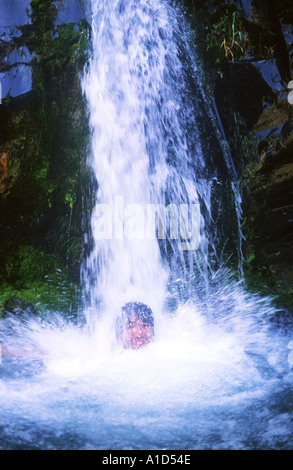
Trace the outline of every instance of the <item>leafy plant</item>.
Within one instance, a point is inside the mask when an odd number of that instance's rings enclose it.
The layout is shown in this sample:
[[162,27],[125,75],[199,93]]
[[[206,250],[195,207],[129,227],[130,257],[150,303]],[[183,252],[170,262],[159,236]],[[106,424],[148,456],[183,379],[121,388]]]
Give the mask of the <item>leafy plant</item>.
[[227,58],[229,57],[230,54],[232,60],[234,60],[234,54],[233,49],[236,45],[237,46],[239,47],[242,53],[244,52],[242,47],[238,41],[236,41],[236,37],[239,37],[241,42],[242,36],[240,31],[235,31],[235,22],[236,12],[233,12],[232,17],[232,22],[231,27],[232,33],[230,39],[226,40],[225,36],[224,39],[220,47],[224,47],[226,59]]
[[221,18],[212,24],[211,31],[208,33],[206,38],[208,43],[206,50],[212,52],[215,56],[215,62],[217,63],[221,62],[224,58],[233,60],[243,54],[244,50],[242,46],[243,39],[242,34],[239,30],[236,30],[236,12],[231,8],[226,8],[224,14],[219,17]]

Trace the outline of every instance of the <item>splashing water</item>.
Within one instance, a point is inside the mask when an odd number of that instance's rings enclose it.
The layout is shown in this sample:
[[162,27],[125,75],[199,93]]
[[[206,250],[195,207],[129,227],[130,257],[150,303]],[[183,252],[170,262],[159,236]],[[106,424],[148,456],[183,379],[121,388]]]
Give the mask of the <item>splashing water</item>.
[[[92,133],[92,165],[98,181],[97,202],[92,219],[93,250],[82,269],[85,323],[66,319],[58,313],[51,312],[38,318],[9,316],[1,321],[1,336],[10,355],[3,355],[0,368],[1,434],[0,449],[289,449],[292,445],[292,375],[288,328],[276,328],[274,320],[278,314],[269,300],[247,293],[241,281],[237,281],[218,263],[213,210],[215,188],[222,185],[215,160],[222,159],[230,179],[232,196],[236,192],[228,157],[221,151],[217,131],[213,127],[201,84],[197,62],[185,39],[186,26],[180,12],[166,0],[91,0],[93,44],[93,54],[82,85],[88,100]],[[183,249],[178,238],[157,238],[153,225],[148,233],[145,229],[145,211],[153,204],[192,205],[201,208],[196,220],[201,231],[194,250]],[[139,351],[123,350],[114,342],[113,322],[122,305],[131,299],[148,303],[154,312],[156,333],[154,342]],[[239,229],[239,199],[235,196],[236,234]],[[133,213],[139,214],[138,223],[133,223]]]

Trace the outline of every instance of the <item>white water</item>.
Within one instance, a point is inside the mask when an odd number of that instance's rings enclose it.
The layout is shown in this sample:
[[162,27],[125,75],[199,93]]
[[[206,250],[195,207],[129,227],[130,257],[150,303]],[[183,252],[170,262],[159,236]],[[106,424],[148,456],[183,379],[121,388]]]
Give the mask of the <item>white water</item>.
[[[125,208],[132,204],[139,205],[145,212],[147,204],[176,204],[199,204],[200,198],[207,214],[207,222],[211,217],[211,193],[213,181],[206,178],[204,173],[205,161],[199,137],[199,124],[192,115],[194,111],[186,99],[184,70],[179,59],[179,47],[176,41],[180,34],[174,9],[165,2],[148,0],[136,2],[112,1],[92,1],[93,55],[88,72],[83,79],[83,87],[89,103],[90,123],[93,131],[91,162],[98,182],[97,205],[92,218],[94,248],[83,271],[87,294],[86,305],[88,322],[92,328],[98,316],[105,314],[114,318],[123,304],[130,300],[137,300],[147,303],[153,310],[158,321],[163,311],[171,276],[186,277],[186,255],[191,263],[198,263],[203,277],[208,265],[208,251],[209,247],[204,216],[200,218],[201,232],[200,248],[187,254],[178,249],[178,239],[173,244],[171,265],[176,266],[176,271],[162,259],[155,231],[147,232],[146,224],[140,223],[140,235],[134,239],[122,233],[132,212],[127,214],[119,209],[119,200]],[[100,204],[105,204],[112,210],[112,238],[104,240],[100,235],[101,225],[99,214]],[[193,154],[188,148],[188,139],[194,143]],[[187,133],[187,127],[192,124],[192,140]]]
[[[110,348],[100,333],[102,325],[90,336],[84,328],[50,312],[43,320],[29,317],[21,319],[7,318],[2,324],[2,331],[9,349],[33,351],[31,355],[14,358],[3,357],[0,386],[1,408],[1,449],[227,449],[290,449],[292,445],[292,370],[289,362],[288,335],[267,326],[268,315],[272,310],[266,301],[246,295],[238,285],[231,285],[215,293],[213,309],[217,312],[217,320],[209,321],[202,306],[191,304],[180,307],[173,318],[165,321],[164,328],[159,329],[154,342],[144,349],[137,351]],[[39,350],[43,352],[39,359],[34,352]]]
[[[271,321],[277,313],[268,300],[246,293],[241,282],[233,281],[223,268],[216,269],[211,261],[216,254],[212,234],[212,194],[217,180],[208,172],[201,134],[203,108],[205,104],[195,63],[193,73],[197,78],[198,108],[194,109],[182,61],[182,44],[186,53],[192,54],[182,36],[184,17],[166,0],[92,0],[93,56],[83,80],[83,87],[89,103],[90,119],[93,132],[91,161],[98,181],[97,203],[107,204],[113,208],[117,197],[123,198],[123,204],[176,203],[201,202],[201,235],[199,249],[183,253],[176,241],[158,242],[156,238],[135,240],[125,238],[105,240],[99,238],[99,222],[94,211],[92,222],[94,248],[82,271],[85,288],[85,325],[64,319],[59,313],[50,312],[42,318],[7,318],[0,323],[6,349],[27,351],[28,355],[15,358],[3,356],[0,386],[1,408],[1,448],[106,449],[213,449],[291,448],[292,444],[292,374],[288,345],[290,338],[288,330],[277,329]],[[154,310],[156,333],[154,343],[139,351],[122,350],[115,342],[112,326],[120,307],[128,300],[144,301]]]

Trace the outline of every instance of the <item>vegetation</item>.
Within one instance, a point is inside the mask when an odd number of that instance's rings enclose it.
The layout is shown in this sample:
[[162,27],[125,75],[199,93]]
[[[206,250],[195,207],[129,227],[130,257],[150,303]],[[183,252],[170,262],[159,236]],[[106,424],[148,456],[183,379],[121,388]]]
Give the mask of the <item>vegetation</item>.
[[292,78],[292,42],[288,37],[292,21],[292,2],[285,0],[274,2],[259,1],[239,2],[224,0],[178,0],[179,5],[184,3],[191,22],[194,27],[194,41],[205,67],[204,85],[213,96],[237,174],[239,188],[241,195],[243,220],[242,229],[244,237],[242,248],[244,259],[244,275],[247,286],[251,291],[273,296],[278,307],[293,311],[292,268],[292,210],[290,189],[292,185],[292,115],[293,109],[284,98],[287,93],[287,84]]
[[255,220],[253,216],[248,219],[244,217],[242,224],[243,235],[244,235],[246,242],[245,265],[245,279],[247,287],[251,292],[258,293],[269,296],[274,296],[274,301],[278,308],[286,308],[293,313],[293,289],[285,285],[278,271],[274,265],[267,263],[267,258],[262,253],[258,246],[255,246],[255,239],[258,235],[255,226]]
[[27,47],[34,58],[31,63],[33,78],[33,89],[24,100],[4,100],[1,109],[0,146],[2,156],[0,172],[0,208],[1,212],[0,233],[0,279],[1,287],[0,308],[12,297],[16,296],[40,304],[41,300],[47,305],[48,281],[50,277],[50,294],[55,289],[54,303],[59,297],[60,278],[57,280],[56,273],[65,273],[62,282],[71,291],[71,281],[78,281],[79,263],[82,256],[82,237],[86,222],[84,216],[91,202],[87,195],[86,187],[90,185],[91,174],[86,164],[88,137],[88,127],[85,101],[81,94],[79,76],[88,58],[89,48],[89,31],[85,22],[56,25],[57,9],[56,2],[49,0],[31,0],[31,24],[20,27],[21,36],[15,39],[17,48]]
[[234,2],[225,1],[211,2],[207,9],[207,2],[203,0],[185,0],[184,3],[188,8],[191,8],[191,18],[195,21],[197,30],[200,38],[200,42],[204,44],[203,52],[205,59],[209,61],[211,66],[219,64],[224,61],[229,60],[234,61],[242,58],[244,54],[244,34],[241,30],[241,24],[237,7]]
[[236,13],[234,5],[229,8],[225,7],[225,14],[221,16],[218,22],[212,24],[211,31],[207,35],[207,51],[211,51],[215,58],[215,62],[219,64],[224,58],[221,53],[224,52],[225,58],[234,61],[234,58],[238,58],[242,56],[244,52],[244,50],[241,44],[243,40],[241,32],[235,29],[236,17]]

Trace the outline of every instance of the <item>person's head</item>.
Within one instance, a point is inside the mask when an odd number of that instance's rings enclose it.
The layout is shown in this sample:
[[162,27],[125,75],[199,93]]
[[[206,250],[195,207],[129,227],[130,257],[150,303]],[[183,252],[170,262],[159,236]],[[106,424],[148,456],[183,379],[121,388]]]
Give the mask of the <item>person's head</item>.
[[138,302],[130,302],[122,307],[121,316],[117,324],[117,333],[125,348],[138,349],[150,343],[154,334],[154,320],[152,310],[145,304]]

